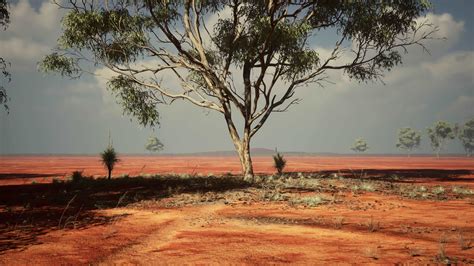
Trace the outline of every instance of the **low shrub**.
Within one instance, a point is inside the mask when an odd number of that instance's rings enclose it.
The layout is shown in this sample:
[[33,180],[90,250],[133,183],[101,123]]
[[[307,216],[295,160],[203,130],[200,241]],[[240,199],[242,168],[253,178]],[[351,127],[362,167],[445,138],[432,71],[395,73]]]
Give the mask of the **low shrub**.
[[303,205],[307,207],[313,207],[329,202],[329,200],[321,196],[317,195],[318,196],[314,196],[301,198],[292,199],[291,202],[292,204],[297,205]]
[[432,193],[438,196],[442,195],[446,192],[445,191],[444,187],[440,186],[438,186],[432,189]]
[[82,181],[83,181],[84,178],[82,174],[82,171],[73,171],[71,177],[71,181],[76,183]]
[[277,152],[276,155],[273,156],[274,164],[274,166],[280,176],[281,175],[283,174],[283,171],[286,165],[286,159],[284,159],[283,155]]

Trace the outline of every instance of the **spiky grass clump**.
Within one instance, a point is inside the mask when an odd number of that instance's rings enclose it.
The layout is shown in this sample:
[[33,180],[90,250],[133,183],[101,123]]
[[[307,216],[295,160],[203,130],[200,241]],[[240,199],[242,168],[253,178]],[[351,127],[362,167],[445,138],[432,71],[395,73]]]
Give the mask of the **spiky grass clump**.
[[276,155],[273,156],[274,164],[274,166],[280,176],[281,175],[283,174],[283,171],[286,165],[286,159],[284,159],[283,155],[277,152]]
[[119,160],[117,154],[114,149],[110,144],[108,147],[108,148],[101,153],[101,160],[104,166],[107,168],[108,172],[108,180],[109,178],[110,180],[112,171],[115,165]]

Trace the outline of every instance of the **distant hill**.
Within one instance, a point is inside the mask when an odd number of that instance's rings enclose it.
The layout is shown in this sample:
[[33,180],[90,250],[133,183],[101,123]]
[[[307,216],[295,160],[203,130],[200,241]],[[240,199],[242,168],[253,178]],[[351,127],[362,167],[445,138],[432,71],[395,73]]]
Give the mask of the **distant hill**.
[[[162,154],[165,155],[188,156],[237,156],[237,152],[233,150],[226,150],[224,151],[216,151],[200,152],[190,153],[168,154]],[[275,154],[275,150],[266,148],[251,148],[251,152],[250,150],[252,156],[270,156]],[[334,156],[338,154],[334,153],[318,153],[296,152],[292,152],[278,151],[281,153],[285,155],[296,156],[313,156],[317,155]]]

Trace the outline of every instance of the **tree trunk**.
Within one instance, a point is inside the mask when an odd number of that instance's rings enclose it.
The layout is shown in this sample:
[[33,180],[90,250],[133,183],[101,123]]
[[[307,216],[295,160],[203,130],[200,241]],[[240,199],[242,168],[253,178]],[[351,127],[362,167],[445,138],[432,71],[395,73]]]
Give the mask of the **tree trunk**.
[[232,120],[231,112],[228,103],[223,103],[224,111],[224,115],[228,128],[230,136],[234,144],[235,149],[237,152],[241,163],[243,178],[245,180],[252,180],[254,176],[252,162],[250,152],[250,127],[246,121],[246,126],[244,130],[244,134],[242,138],[240,138],[238,133]]
[[108,169],[108,179],[110,180],[111,179],[111,175],[112,169]]
[[245,141],[240,145],[240,149],[238,149],[239,156],[241,163],[243,175],[244,180],[252,180],[254,176],[253,167],[250,151],[250,145],[249,141]]

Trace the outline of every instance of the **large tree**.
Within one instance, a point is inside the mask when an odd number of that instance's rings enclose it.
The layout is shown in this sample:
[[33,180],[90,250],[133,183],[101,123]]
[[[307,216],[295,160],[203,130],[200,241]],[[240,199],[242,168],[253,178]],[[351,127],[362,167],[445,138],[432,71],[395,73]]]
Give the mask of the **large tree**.
[[[426,23],[415,23],[429,8],[427,0],[360,1],[334,0],[293,1],[264,0],[122,0],[84,1],[71,0],[57,4],[68,12],[62,20],[63,33],[58,42],[57,49],[42,61],[42,70],[58,72],[66,76],[79,77],[82,73],[93,71],[87,68],[88,63],[95,67],[104,66],[117,75],[109,81],[108,86],[117,96],[124,108],[124,112],[136,116],[140,124],[152,126],[158,122],[157,104],[170,103],[178,99],[187,101],[199,107],[213,110],[222,114],[241,162],[244,177],[253,177],[253,170],[250,152],[250,140],[262,127],[272,113],[285,111],[300,100],[295,97],[298,88],[312,84],[320,84],[327,79],[329,71],[342,70],[351,78],[357,81],[380,80],[384,72],[398,65],[409,46],[418,45],[425,49],[423,41],[430,38],[437,29]],[[323,56],[316,47],[319,36],[337,36],[327,55]]]
[[[7,106],[8,97],[6,92],[6,88],[4,87],[4,83],[10,82],[11,78],[11,75],[8,69],[9,63],[4,59],[0,53],[0,105],[4,105],[5,108],[8,112],[8,104]],[[0,27],[3,31],[6,29],[10,22],[9,3],[5,0],[0,0]]]

